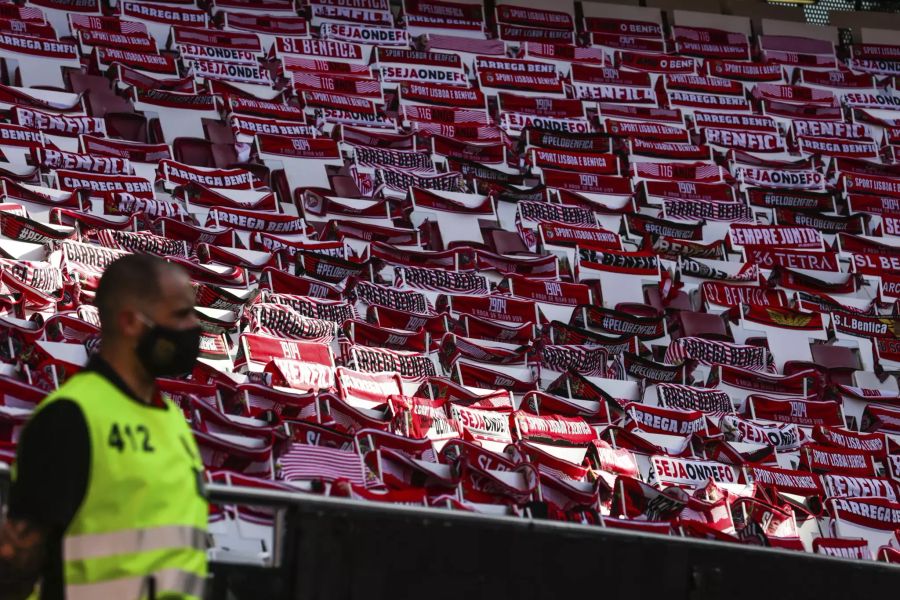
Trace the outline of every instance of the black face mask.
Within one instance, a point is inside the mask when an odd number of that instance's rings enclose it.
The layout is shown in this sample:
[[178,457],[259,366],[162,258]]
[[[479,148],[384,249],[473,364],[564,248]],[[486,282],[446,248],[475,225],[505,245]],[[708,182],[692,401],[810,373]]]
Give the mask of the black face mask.
[[155,377],[168,377],[186,374],[192,370],[196,362],[200,350],[201,326],[184,329],[173,329],[152,323],[138,341],[136,351],[138,358],[148,373]]

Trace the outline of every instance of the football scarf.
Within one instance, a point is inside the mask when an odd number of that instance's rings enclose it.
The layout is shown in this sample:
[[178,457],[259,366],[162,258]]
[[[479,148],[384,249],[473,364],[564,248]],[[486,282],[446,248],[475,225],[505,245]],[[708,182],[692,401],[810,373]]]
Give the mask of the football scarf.
[[643,340],[648,340],[658,338],[664,335],[664,321],[662,317],[640,317],[629,313],[601,307],[594,305],[590,305],[574,312],[572,318],[574,324],[582,326],[592,327],[614,335],[626,335],[635,336]]
[[147,253],[163,257],[172,256],[179,256],[188,259],[190,250],[189,246],[185,241],[172,240],[144,231],[138,232],[116,231],[107,229],[98,232],[97,237],[102,246],[138,253]]
[[673,409],[634,403],[629,403],[625,408],[627,414],[631,421],[628,425],[633,429],[654,433],[683,436],[695,434],[705,430],[705,417],[703,412],[696,410]]
[[631,378],[638,381],[646,380],[653,383],[669,383],[684,384],[690,369],[682,366],[675,366],[658,363],[627,351],[624,355],[624,364],[626,374]]
[[740,131],[756,131],[772,133],[778,133],[777,124],[771,117],[721,112],[694,111],[691,118],[696,129],[708,127]]
[[740,305],[767,306],[787,306],[787,298],[783,291],[754,286],[745,286],[733,285],[723,282],[704,281],[700,285],[700,292],[703,299],[714,304],[731,307]]
[[267,290],[262,290],[257,300],[262,303],[288,306],[302,316],[314,319],[329,321],[340,325],[346,321],[357,317],[356,311],[350,303],[345,301],[324,299],[308,296],[272,292]]
[[720,421],[719,426],[727,441],[761,444],[771,446],[781,452],[794,450],[807,441],[808,437],[801,428],[794,424],[771,424],[742,419],[734,415],[724,415]]
[[429,155],[418,151],[397,150],[384,148],[375,148],[363,146],[351,146],[358,165],[369,167],[394,167],[412,172],[430,173],[434,171],[434,165]]
[[703,236],[703,224],[699,222],[695,223],[674,221],[668,218],[664,219],[647,216],[637,213],[624,215],[628,233],[633,235],[648,236],[662,236],[682,240],[689,240],[700,241]]
[[451,370],[459,358],[471,359],[481,363],[498,364],[522,365],[528,361],[533,350],[526,345],[510,349],[451,334],[442,336],[440,347],[440,361],[446,371]]
[[747,302],[743,314],[744,319],[748,321],[774,327],[785,329],[813,331],[820,331],[824,326],[821,314],[813,312],[804,312],[793,310],[784,306],[779,306],[759,304],[754,304]]
[[646,123],[608,119],[604,120],[604,128],[612,136],[623,138],[642,138],[647,140],[665,142],[685,143],[689,141],[689,132],[684,129],[656,123]]
[[[753,216],[750,207],[742,203],[701,200],[666,199],[663,204],[665,217],[689,220],[702,220],[726,222],[754,222]],[[679,238],[684,236],[667,236]]]
[[608,272],[617,272],[652,277],[658,275],[659,271],[658,257],[654,254],[646,251],[632,252],[587,249],[581,248],[579,252],[579,261],[577,267],[577,275],[580,281],[588,281],[594,279],[603,279],[599,273]]
[[425,297],[421,292],[410,290],[400,290],[363,281],[359,281],[352,291],[358,300],[370,305],[379,305],[418,314],[426,315],[431,314],[431,308]]
[[806,496],[814,496],[821,495],[823,491],[820,480],[818,475],[807,471],[800,471],[762,466],[749,466],[748,471],[754,482],[762,486],[770,486],[781,492]]
[[573,345],[545,345],[541,351],[541,367],[550,371],[561,372],[573,371],[588,376],[605,377],[607,372],[606,366],[607,354],[605,348]]
[[68,137],[76,137],[83,134],[91,135],[96,134],[102,136],[106,135],[105,121],[102,119],[83,116],[81,117],[48,113],[23,106],[13,106],[11,110],[11,121],[15,124],[44,132],[51,135],[58,135]]
[[581,345],[589,347],[601,347],[605,349],[608,356],[614,357],[626,352],[637,350],[637,342],[635,336],[623,335],[610,337],[557,321],[553,321],[544,330],[544,336],[545,343],[566,345]]
[[347,352],[351,356],[357,369],[363,372],[396,372],[404,377],[421,378],[436,375],[434,363],[427,357],[415,352],[395,351],[388,349],[354,345]]
[[572,224],[541,220],[538,224],[540,238],[547,244],[570,247],[584,245],[594,248],[600,248],[621,249],[621,239],[619,235],[610,231],[601,228],[580,226]]
[[402,288],[408,287],[421,290],[436,291],[449,294],[480,295],[490,293],[486,278],[482,275],[470,272],[456,272],[439,269],[434,269],[411,267],[397,267],[395,271],[395,286]]
[[702,279],[707,279],[730,282],[757,282],[759,278],[759,269],[757,265],[748,263],[741,268],[738,273],[734,274],[728,273],[712,267],[707,264],[691,258],[685,258],[681,261],[680,268],[681,275],[688,275]]
[[772,370],[771,357],[765,348],[703,339],[696,337],[683,337],[671,343],[667,349],[664,362],[671,364],[676,364],[689,359],[708,365],[720,364],[751,369],[757,371]]
[[734,246],[754,247],[761,246],[768,248],[802,249],[823,250],[822,238],[817,229],[811,227],[797,226],[738,225],[731,225],[729,233],[729,241]]
[[538,147],[574,151],[608,153],[612,152],[612,139],[607,135],[600,133],[584,133],[554,132],[537,129],[527,129],[524,133],[524,140],[525,146]]
[[458,330],[464,333],[468,337],[490,341],[495,341],[527,345],[532,344],[536,336],[534,322],[530,321],[519,325],[511,325],[477,317],[463,313],[458,320]]
[[627,476],[621,476],[616,479],[614,496],[611,506],[611,516],[619,516],[643,522],[670,522],[678,516],[688,503],[688,494],[679,487],[673,486],[662,491],[635,478]]
[[515,411],[511,416],[516,439],[534,443],[563,447],[581,447],[597,438],[596,433],[581,417],[549,416],[537,416],[524,411]]
[[656,52],[665,52],[665,44],[655,40],[634,40],[630,43],[623,37],[612,38],[608,36],[599,36],[595,33],[593,38],[614,48],[621,48],[615,54],[614,62],[619,67],[641,72],[681,76],[689,76],[695,74],[697,70],[697,61],[691,57],[677,57]]
[[337,332],[337,323],[326,321],[304,316],[288,305],[278,304],[256,303],[249,307],[245,316],[247,320],[247,327],[245,331],[252,333],[261,333],[287,339],[299,339],[316,342],[330,343],[335,339]]
[[783,80],[783,71],[780,64],[756,63],[743,61],[723,60],[705,60],[706,71],[711,75],[719,77],[749,82],[775,82]]
[[694,460],[658,455],[650,456],[651,466],[650,481],[658,485],[685,485],[689,487],[701,487],[711,480],[716,483],[735,484],[739,482],[739,470],[733,466],[714,461]]
[[729,395],[722,391],[712,389],[693,387],[685,385],[670,383],[659,383],[656,388],[659,405],[663,407],[700,411],[706,413],[718,414],[723,413],[732,413],[734,409]]
[[594,403],[587,405],[583,402],[538,391],[532,391],[524,395],[520,408],[534,414],[554,414],[572,417],[580,417],[592,424],[603,423],[608,423],[610,419],[605,403]]
[[426,189],[456,192],[462,192],[466,190],[461,175],[457,172],[426,174],[420,175],[393,167],[380,167],[375,169],[375,179],[379,185],[397,192],[407,192],[412,186]]
[[725,241],[719,240],[705,244],[662,236],[650,235],[649,244],[645,241],[644,248],[650,247],[656,253],[662,257],[677,260],[681,257],[708,258],[706,259],[720,260],[726,255]]
[[818,426],[813,429],[812,438],[821,445],[829,446],[867,453],[877,457],[884,458],[887,454],[887,440],[883,434],[861,433],[845,430],[839,427],[827,426]]
[[800,454],[800,464],[812,471],[842,474],[854,477],[873,477],[876,473],[872,456],[865,453],[831,447],[819,446],[815,444],[806,444]]
[[745,411],[751,412],[758,419],[808,426],[826,425],[833,426],[840,426],[843,422],[839,403],[831,401],[815,401],[798,398],[789,400],[769,397],[758,394],[751,394],[747,398]]

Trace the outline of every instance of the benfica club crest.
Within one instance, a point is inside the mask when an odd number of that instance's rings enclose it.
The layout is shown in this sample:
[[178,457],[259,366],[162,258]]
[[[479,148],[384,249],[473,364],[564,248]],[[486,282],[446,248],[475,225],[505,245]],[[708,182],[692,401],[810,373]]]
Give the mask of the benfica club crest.
[[766,307],[766,311],[773,323],[787,327],[801,328],[807,326],[811,321],[814,315],[799,313],[791,311],[779,311],[773,308]]

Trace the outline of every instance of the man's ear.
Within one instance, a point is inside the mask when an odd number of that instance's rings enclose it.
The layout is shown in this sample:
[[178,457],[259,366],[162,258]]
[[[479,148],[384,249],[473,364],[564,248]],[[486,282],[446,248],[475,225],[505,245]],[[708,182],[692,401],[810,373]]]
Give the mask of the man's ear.
[[117,319],[117,323],[122,336],[127,338],[139,336],[146,327],[137,310],[130,308],[123,308],[118,312]]

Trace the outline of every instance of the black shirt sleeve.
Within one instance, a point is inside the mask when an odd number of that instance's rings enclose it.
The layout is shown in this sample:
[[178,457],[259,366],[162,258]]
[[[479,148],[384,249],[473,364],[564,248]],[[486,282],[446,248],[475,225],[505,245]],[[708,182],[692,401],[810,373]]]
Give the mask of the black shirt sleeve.
[[28,422],[19,439],[16,462],[16,478],[10,490],[9,518],[29,520],[61,534],[68,526],[84,499],[88,485],[90,458],[90,443],[86,420],[80,408],[72,401],[61,399],[43,409]]

